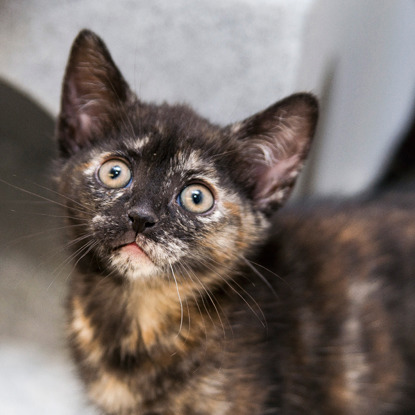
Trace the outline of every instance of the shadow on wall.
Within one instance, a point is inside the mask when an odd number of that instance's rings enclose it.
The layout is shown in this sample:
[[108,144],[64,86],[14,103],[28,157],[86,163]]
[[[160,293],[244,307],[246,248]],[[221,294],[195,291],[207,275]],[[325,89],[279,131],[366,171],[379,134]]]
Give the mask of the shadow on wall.
[[60,213],[57,205],[45,199],[57,200],[56,195],[49,189],[53,189],[52,164],[55,146],[53,142],[54,120],[32,100],[5,82],[0,81],[0,152],[2,159],[0,166],[0,314],[0,331],[2,340],[19,341],[55,348],[60,344],[63,330],[62,317],[62,305],[65,291],[64,286],[66,277],[70,272],[65,266],[66,255],[60,242],[63,225],[59,217]]
[[[46,201],[28,193],[45,194],[41,186],[50,188],[53,184],[51,174],[51,163],[54,153],[53,135],[54,131],[54,119],[42,109],[35,102],[8,84],[0,80],[0,152],[2,159],[0,166],[0,191],[1,195],[0,204],[0,245],[9,249],[26,250],[28,255],[37,255],[39,249],[44,251],[45,247],[40,246],[39,241],[28,237],[37,232],[41,232],[50,221],[51,210],[55,210]],[[25,189],[25,191],[19,190],[15,187]],[[3,181],[10,183],[7,186]]]
[[29,413],[36,415],[50,413],[63,415],[92,414],[83,404],[78,384],[71,368],[64,344],[65,317],[63,309],[66,293],[66,282],[73,268],[67,265],[68,255],[60,241],[63,226],[59,206],[45,199],[57,200],[53,187],[52,163],[55,147],[53,142],[54,120],[32,100],[0,79],[0,152],[2,159],[0,165],[0,374],[0,412],[21,415]]

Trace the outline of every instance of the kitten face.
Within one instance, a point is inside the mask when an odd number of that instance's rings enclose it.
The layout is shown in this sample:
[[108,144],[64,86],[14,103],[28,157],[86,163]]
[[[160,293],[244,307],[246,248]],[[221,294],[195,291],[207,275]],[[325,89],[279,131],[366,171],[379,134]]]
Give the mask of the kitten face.
[[82,263],[92,264],[105,273],[136,280],[154,281],[158,279],[182,277],[189,281],[206,278],[211,283],[220,282],[229,270],[236,271],[243,256],[247,256],[265,236],[268,217],[288,196],[307,153],[317,118],[317,103],[308,93],[294,95],[239,123],[223,128],[212,125],[185,106],[154,105],[141,102],[130,90],[101,40],[91,32],[83,31],[74,42],[64,79],[61,110],[57,131],[60,153],[59,191],[65,196],[76,254]]
[[[265,222],[265,216],[254,211],[232,182],[232,176],[223,174],[228,160],[214,152],[216,141],[229,140],[219,128],[211,128],[209,133],[201,131],[194,137],[187,137],[151,133],[141,136],[124,136],[123,140],[108,138],[102,140],[99,146],[81,151],[69,160],[62,170],[63,184],[61,191],[85,207],[81,215],[78,204],[70,208],[70,215],[78,218],[77,222],[86,225],[75,228],[74,239],[89,235],[87,241],[94,245],[93,252],[105,263],[122,275],[132,279],[170,274],[172,266],[180,276],[183,272],[191,278],[195,272],[214,271],[219,263],[221,267],[232,264],[252,246],[262,234]],[[225,146],[225,153],[235,151],[231,145]],[[114,180],[114,176],[126,176],[118,183]],[[116,135],[126,133],[119,131]]]

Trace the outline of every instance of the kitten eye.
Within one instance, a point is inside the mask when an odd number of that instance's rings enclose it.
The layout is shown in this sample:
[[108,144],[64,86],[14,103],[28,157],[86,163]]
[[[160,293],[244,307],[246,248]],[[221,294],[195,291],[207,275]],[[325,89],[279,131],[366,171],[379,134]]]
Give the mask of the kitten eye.
[[126,187],[130,183],[132,175],[130,168],[127,163],[119,159],[110,159],[102,164],[98,171],[98,177],[102,184],[110,188],[116,189]]
[[190,212],[200,214],[208,212],[212,208],[214,204],[214,197],[212,193],[206,186],[199,184],[193,184],[184,188],[181,192],[178,198],[179,204],[185,209]]

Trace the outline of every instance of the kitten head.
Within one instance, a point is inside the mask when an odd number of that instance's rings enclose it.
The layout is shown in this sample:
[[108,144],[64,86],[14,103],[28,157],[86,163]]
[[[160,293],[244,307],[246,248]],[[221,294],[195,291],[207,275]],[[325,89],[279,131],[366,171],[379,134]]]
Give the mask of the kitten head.
[[57,128],[59,151],[59,190],[64,195],[77,252],[83,263],[94,264],[101,269],[131,279],[160,280],[173,273],[191,280],[202,275],[223,275],[219,270],[235,268],[243,256],[249,256],[265,236],[269,217],[288,197],[307,154],[317,119],[317,102],[308,94],[293,95],[241,122],[222,128],[212,124],[183,105],[154,105],[141,102],[129,88],[102,41],[90,31],[82,31],[74,42],[64,78],[61,107]]

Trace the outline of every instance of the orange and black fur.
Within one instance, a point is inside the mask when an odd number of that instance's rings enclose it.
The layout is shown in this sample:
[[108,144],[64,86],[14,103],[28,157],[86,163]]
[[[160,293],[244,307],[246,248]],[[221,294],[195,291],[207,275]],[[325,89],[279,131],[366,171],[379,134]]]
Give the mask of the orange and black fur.
[[61,111],[56,129],[60,155],[57,163],[59,192],[64,195],[77,270],[70,283],[68,303],[69,342],[89,399],[106,415],[174,415],[415,414],[413,361],[415,357],[414,296],[415,239],[414,204],[409,196],[397,198],[389,196],[352,202],[284,208],[274,215],[287,198],[306,157],[316,125],[318,109],[315,98],[308,94],[296,94],[243,121],[223,128],[210,123],[185,106],[145,104],[132,93],[99,37],[88,31],[81,32],[74,43],[64,79]]

